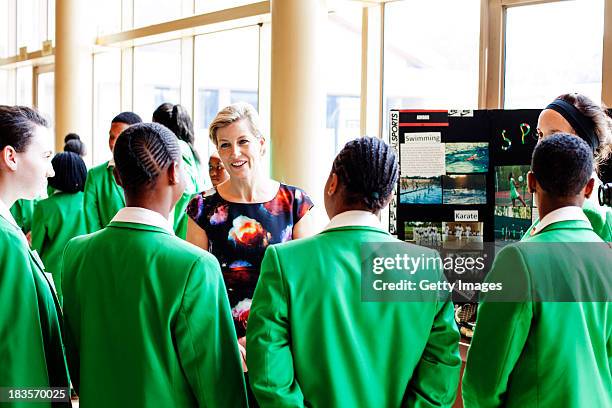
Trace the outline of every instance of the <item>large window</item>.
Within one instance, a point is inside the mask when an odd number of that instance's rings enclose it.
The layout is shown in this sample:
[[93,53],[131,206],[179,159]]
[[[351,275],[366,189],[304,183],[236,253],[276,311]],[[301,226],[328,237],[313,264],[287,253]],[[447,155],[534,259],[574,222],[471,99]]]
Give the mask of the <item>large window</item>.
[[203,156],[209,154],[208,135],[208,127],[218,110],[232,103],[239,102],[248,102],[258,109],[259,105],[258,92],[259,62],[259,27],[255,26],[196,36],[195,41],[194,68],[195,108],[194,123],[196,130],[196,145],[199,151]]
[[96,23],[96,32],[98,36],[104,35],[121,31],[122,27],[122,0],[105,0],[101,1],[95,2]]
[[507,11],[505,85],[505,108],[539,108],[544,106],[557,96],[564,93],[577,92],[583,93],[597,101],[601,100],[602,80],[602,53],[604,0],[582,0],[582,1],[560,2],[510,8]]
[[385,112],[393,108],[477,108],[478,104],[480,0],[432,0],[430,1],[404,1],[385,4],[384,84]]
[[93,145],[89,150],[89,154],[92,155],[94,165],[98,164],[106,160],[110,159],[111,155],[108,145],[108,132],[110,128],[110,124],[113,117],[120,113],[120,90],[121,68],[121,58],[120,51],[113,51],[96,54],[94,56],[93,116]]
[[9,51],[10,43],[10,33],[9,29],[11,18],[10,14],[9,0],[0,0],[0,58],[5,58],[14,53],[14,51],[14,50]]
[[357,3],[351,4],[341,4],[328,16],[327,31],[325,38],[325,49],[326,103],[326,127],[328,144],[326,151],[337,153],[344,145],[348,141],[359,136],[360,128],[360,99],[361,77],[361,42],[362,20],[362,5]]
[[10,87],[15,85],[10,83],[9,76],[10,78],[10,71],[5,69],[0,69],[0,104],[12,105],[13,103],[10,93]]
[[36,96],[37,94],[36,106],[38,109],[49,121],[51,128],[54,128],[55,111],[54,92],[54,71],[48,72],[41,72],[37,74],[37,89]]
[[150,121],[154,110],[161,104],[166,102],[176,104],[180,102],[181,69],[181,40],[173,40],[134,48],[134,87],[133,91],[134,111],[146,121]]

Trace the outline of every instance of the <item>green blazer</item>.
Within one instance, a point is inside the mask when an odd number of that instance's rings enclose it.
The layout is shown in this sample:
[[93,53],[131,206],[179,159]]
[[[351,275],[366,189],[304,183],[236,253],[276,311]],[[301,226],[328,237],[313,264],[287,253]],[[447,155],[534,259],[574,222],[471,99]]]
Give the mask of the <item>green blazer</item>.
[[[465,407],[607,407],[612,406],[611,354],[612,350],[612,304],[607,302],[496,302],[485,297],[478,310],[475,332],[468,355],[463,381],[463,398]],[[541,232],[518,243],[506,247],[499,252],[487,280],[512,284],[528,293],[532,291],[532,284],[540,277],[554,275],[559,285],[570,282],[574,291],[609,291],[612,253],[603,245],[593,245],[588,253],[574,243],[602,242],[586,221],[562,221],[547,226]],[[533,243],[565,243],[550,249],[551,253],[544,253],[547,248]]]
[[72,194],[64,193],[58,191],[48,198],[38,202],[34,212],[32,228],[32,246],[40,255],[48,272],[52,274],[60,304],[62,304],[61,279],[61,262],[63,251],[69,240],[77,236],[86,234],[86,229],[83,206],[83,193],[79,192]]
[[[249,317],[247,332],[247,360],[250,384],[261,407],[348,407],[453,406],[458,386],[461,361],[458,349],[459,335],[454,321],[453,306],[450,301],[402,302],[364,302],[361,298],[361,242],[399,242],[384,231],[375,228],[356,226],[329,229],[313,237],[272,246],[266,250]],[[430,271],[415,276],[438,280],[442,272]],[[412,246],[413,254],[420,253],[430,250]]]
[[212,255],[156,227],[133,223],[112,222],[104,230],[70,240],[65,250],[62,277],[68,361],[73,381],[83,407],[185,407],[197,405],[211,407],[241,407],[247,405],[244,380],[234,327],[219,264]]
[[24,233],[30,232],[32,227],[32,219],[35,205],[37,200],[32,200],[18,199],[10,209],[11,214]]
[[[69,380],[63,350],[61,331],[61,314],[58,302],[43,271],[43,268],[36,256],[31,252],[20,230],[0,215],[0,297],[2,304],[0,312],[0,387],[69,387]],[[10,407],[42,406],[52,406],[48,403],[24,404],[14,403]]]
[[84,198],[83,202],[87,232],[94,232],[104,228],[121,208],[125,207],[125,199],[123,194],[123,190],[116,182],[113,175],[113,167],[108,165],[108,161],[89,170],[84,190]]
[[[583,206],[583,212],[589,220],[594,231],[604,242],[612,242],[612,208],[599,206],[589,200],[585,200]],[[540,220],[536,220],[523,236],[523,239],[529,237],[530,233],[534,226],[538,224]]]
[[203,180],[203,175],[199,161],[195,157],[190,147],[186,142],[179,140],[186,179],[187,180],[185,191],[177,203],[175,207],[173,224],[176,235],[181,238],[186,239],[188,218],[186,214],[187,207],[192,197],[196,194],[205,190],[205,184]]

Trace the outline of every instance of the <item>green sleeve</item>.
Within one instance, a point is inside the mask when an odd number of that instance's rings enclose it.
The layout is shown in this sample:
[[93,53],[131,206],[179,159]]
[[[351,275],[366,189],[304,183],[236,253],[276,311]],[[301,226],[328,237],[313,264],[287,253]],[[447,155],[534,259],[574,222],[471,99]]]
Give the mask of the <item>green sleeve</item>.
[[78,344],[79,344],[78,334],[80,333],[80,321],[81,313],[77,296],[80,291],[76,286],[76,271],[70,269],[69,259],[74,259],[73,251],[71,250],[72,240],[65,247],[61,263],[61,286],[63,297],[64,325],[64,342],[66,350],[66,358],[72,383],[78,395],[80,388],[80,361]]
[[44,246],[47,236],[47,228],[46,219],[44,213],[44,206],[39,204],[35,208],[32,219],[31,241],[31,245],[32,249],[37,251],[41,258],[44,258]]
[[183,370],[200,406],[209,407],[248,407],[243,373],[236,335],[225,287],[218,262],[212,257],[201,257],[193,266],[188,277],[183,298],[174,329],[179,357]]
[[[533,315],[532,303],[528,302],[512,302],[496,301],[495,297],[504,295],[489,292],[479,306],[474,335],[469,351],[463,381],[462,392],[465,407],[493,407],[502,406],[512,372],[524,348],[530,328]],[[519,249],[513,246],[509,246],[500,251],[487,278],[487,282],[502,283],[504,292],[529,293],[530,289],[527,266]]]
[[598,207],[589,200],[585,200],[583,207],[583,211],[590,223],[594,231],[600,238],[606,242],[612,242],[612,209],[604,207]]
[[250,385],[260,405],[266,407],[304,407],[303,395],[295,377],[293,361],[290,345],[287,299],[276,249],[272,246],[266,250],[262,263],[260,277],[256,288],[249,316],[247,335],[247,365],[249,369]]
[[85,219],[87,232],[92,233],[97,231],[103,228],[98,209],[98,195],[97,195],[95,179],[96,175],[91,171],[87,174],[86,184],[85,182],[83,201]]
[[16,201],[14,205],[11,207],[10,211],[13,217],[24,233],[26,234],[31,231],[32,223],[32,218],[35,204],[35,200],[29,200],[21,199]]
[[[408,385],[404,405],[411,407],[451,407],[455,401],[459,383],[461,364],[461,358],[459,352],[459,344],[460,336],[455,322],[453,304],[449,295],[445,294],[440,299],[436,309],[436,315],[424,351]],[[445,280],[442,271],[438,271],[438,280]]]

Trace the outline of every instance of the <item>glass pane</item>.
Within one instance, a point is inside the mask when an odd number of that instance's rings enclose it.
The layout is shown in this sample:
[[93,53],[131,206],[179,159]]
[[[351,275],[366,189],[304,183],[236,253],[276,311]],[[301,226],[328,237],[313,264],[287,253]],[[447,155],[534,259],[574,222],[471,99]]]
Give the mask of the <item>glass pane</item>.
[[597,101],[601,100],[602,78],[602,55],[604,0],[580,0],[582,1],[559,2],[511,8],[507,9],[505,88],[505,108],[541,108],[562,93],[580,92]]
[[217,11],[224,9],[236,7],[258,2],[260,0],[195,0],[195,6],[196,14],[200,14],[212,12]]
[[176,104],[180,102],[181,66],[181,48],[180,40],[171,41],[143,46],[134,48],[134,111],[140,115],[144,121],[150,121],[154,110],[161,104],[165,102]]
[[0,0],[0,58],[6,58],[9,54],[9,0]]
[[361,51],[362,5],[357,3],[339,5],[328,17],[327,31],[325,39],[326,48],[325,65],[327,102],[326,117],[326,128],[329,144],[326,151],[335,153],[339,152],[346,142],[359,136],[360,126]]
[[54,129],[54,72],[38,73],[37,86],[37,101],[36,105],[38,109],[45,117],[49,122],[52,129]]
[[111,153],[108,146],[108,133],[111,121],[120,111],[120,88],[121,66],[121,56],[120,51],[112,51],[94,55],[94,69],[93,78],[94,82],[93,93],[94,102],[93,103],[93,145],[88,150],[92,156],[94,165],[99,164],[111,158]]
[[42,45],[43,34],[47,34],[41,32],[41,28],[46,22],[41,21],[41,15],[45,15],[46,7],[42,0],[19,0],[17,3],[17,48],[27,46],[29,52],[41,49]]
[[197,36],[195,40],[195,52],[194,56],[195,74],[195,86],[196,90],[194,124],[196,132],[196,147],[202,156],[208,157],[209,153],[208,134],[208,126],[218,110],[232,103],[242,101],[250,103],[258,110],[258,93],[259,37],[258,27],[248,27],[240,29],[232,30]]
[[122,14],[121,11],[122,5],[121,0],[104,0],[106,1],[95,2],[97,26],[97,35],[100,36],[121,31]]
[[134,0],[134,27],[140,27],[181,18],[181,0]]
[[55,6],[56,0],[48,0],[47,13],[47,22],[48,26],[46,39],[48,39],[55,42]]
[[16,99],[16,104],[24,106],[33,106],[33,74],[32,67],[24,67],[20,68],[17,68],[16,74],[17,78]]
[[457,1],[451,0],[433,0],[431,1],[411,1],[387,3],[385,7],[384,58],[384,118],[386,122],[388,110],[394,108],[419,108],[428,109],[477,108],[478,103],[480,0]]
[[5,69],[0,69],[0,104],[13,105],[13,103],[10,90],[10,86],[14,86],[14,83],[11,84],[9,79],[10,75],[10,71]]

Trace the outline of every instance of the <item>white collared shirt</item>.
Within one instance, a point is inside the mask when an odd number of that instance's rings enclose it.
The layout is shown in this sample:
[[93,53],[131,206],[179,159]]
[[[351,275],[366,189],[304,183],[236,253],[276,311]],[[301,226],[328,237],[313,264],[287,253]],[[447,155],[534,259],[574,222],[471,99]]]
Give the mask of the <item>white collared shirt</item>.
[[17,223],[10,212],[10,208],[0,199],[0,215],[8,221],[13,225],[21,230]]
[[576,206],[565,206],[557,209],[549,213],[541,219],[539,223],[534,226],[530,234],[533,236],[540,232],[549,225],[559,222],[564,221],[576,220],[590,222],[586,216],[581,208]]
[[107,162],[107,168],[114,167],[115,167],[115,163],[114,159],[115,158],[111,159]]
[[169,220],[163,217],[160,213],[147,209],[139,207],[124,207],[118,211],[111,221],[112,222],[122,222],[142,224],[157,227],[163,229],[173,235],[174,235],[173,227]]
[[360,210],[351,210],[335,215],[324,229],[325,230],[341,227],[350,226],[367,226],[382,229],[381,223],[377,216],[371,212]]

